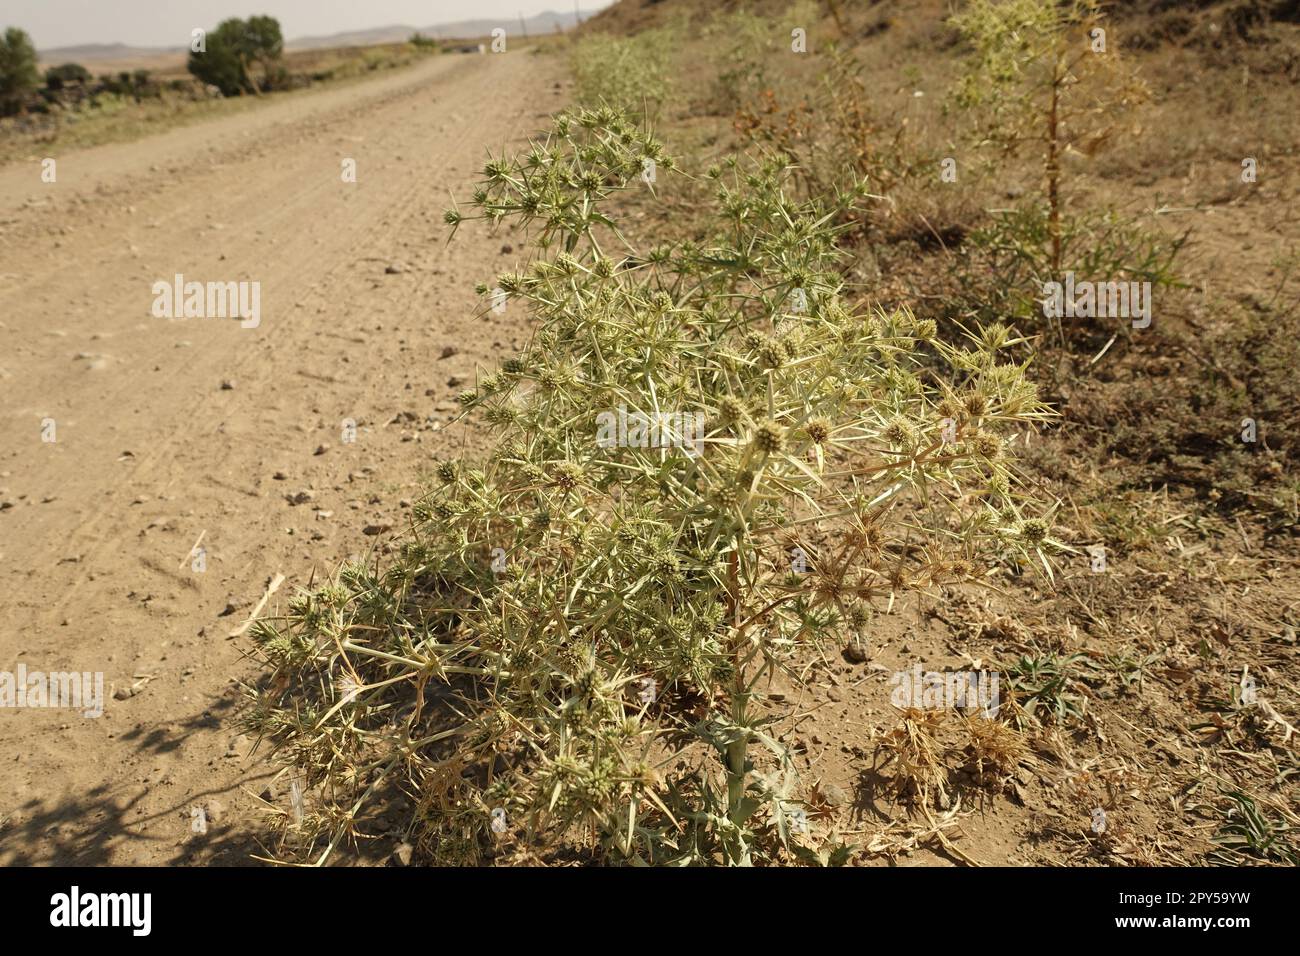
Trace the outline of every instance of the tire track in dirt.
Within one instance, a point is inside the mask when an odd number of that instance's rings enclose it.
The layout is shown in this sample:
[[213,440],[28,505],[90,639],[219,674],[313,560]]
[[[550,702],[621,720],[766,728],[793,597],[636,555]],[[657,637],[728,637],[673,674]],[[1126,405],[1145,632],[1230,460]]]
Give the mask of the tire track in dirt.
[[[0,298],[0,499],[14,502],[0,520],[0,668],[104,671],[106,692],[154,674],[136,697],[106,701],[104,717],[91,721],[65,710],[0,710],[0,754],[14,755],[0,803],[0,863],[244,862],[250,850],[257,791],[266,783],[232,726],[241,642],[224,640],[277,571],[289,576],[277,599],[377,540],[358,533],[366,523],[399,528],[420,462],[444,437],[425,416],[450,409],[450,374],[470,377],[522,334],[518,316],[476,320],[472,284],[514,264],[501,256],[502,241],[470,228],[447,247],[441,217],[449,193],[465,195],[487,148],[520,141],[560,102],[554,88],[563,68],[550,58],[519,52],[502,56],[445,57],[357,86],[284,98],[245,113],[141,141],[61,156],[59,184],[41,187],[37,162],[0,170]],[[263,318],[258,330],[220,319],[164,320],[149,316],[152,282],[179,273],[198,281],[261,281]],[[208,571],[194,574],[183,559],[202,530]],[[190,834],[190,807],[207,803],[212,811],[208,835]],[[341,182],[340,159],[357,158],[358,183]],[[358,422],[357,443],[339,443],[344,417]],[[40,442],[40,419],[57,420],[57,442]],[[284,807],[285,786],[271,781],[268,798]],[[284,498],[302,490],[313,500],[293,507]],[[388,427],[400,411],[415,419]],[[445,344],[460,352],[440,361]]]

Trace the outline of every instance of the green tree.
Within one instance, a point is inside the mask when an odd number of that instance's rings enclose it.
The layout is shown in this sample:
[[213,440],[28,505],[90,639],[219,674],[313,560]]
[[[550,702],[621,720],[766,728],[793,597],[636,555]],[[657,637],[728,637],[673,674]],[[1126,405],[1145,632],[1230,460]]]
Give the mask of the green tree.
[[236,18],[227,19],[206,36],[205,51],[190,53],[188,71],[201,81],[218,87],[224,95],[230,96],[245,92],[261,92],[251,70],[252,65],[260,65],[264,77],[272,75],[283,52],[283,38],[278,21],[268,16],[253,16],[246,21]]
[[243,60],[246,74],[249,63],[257,63],[262,67],[263,75],[269,79],[279,70],[278,62],[283,54],[283,38],[280,25],[275,18],[268,16],[251,16],[247,22],[240,51]]
[[36,89],[39,82],[36,51],[28,33],[18,28],[10,27],[0,39],[0,114],[6,115],[17,112],[21,109],[27,96]]

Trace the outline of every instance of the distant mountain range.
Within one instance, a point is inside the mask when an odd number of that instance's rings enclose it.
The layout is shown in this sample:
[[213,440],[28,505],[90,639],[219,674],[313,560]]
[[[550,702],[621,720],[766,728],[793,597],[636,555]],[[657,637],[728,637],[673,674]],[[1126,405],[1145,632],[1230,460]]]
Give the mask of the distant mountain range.
[[[520,28],[520,18],[476,19],[421,27],[395,25],[323,36],[300,37],[285,43],[287,51],[381,44],[407,41],[416,32],[434,39],[475,39],[489,36],[494,28],[503,27],[511,37],[517,36]],[[39,52],[41,63],[66,62],[89,63],[100,60],[125,60],[188,52],[186,47],[142,47],[116,43],[112,44],[90,44],[47,49]],[[524,30],[531,36],[572,29],[580,16],[582,21],[589,19],[596,11],[581,10],[579,14],[547,11],[523,19]]]

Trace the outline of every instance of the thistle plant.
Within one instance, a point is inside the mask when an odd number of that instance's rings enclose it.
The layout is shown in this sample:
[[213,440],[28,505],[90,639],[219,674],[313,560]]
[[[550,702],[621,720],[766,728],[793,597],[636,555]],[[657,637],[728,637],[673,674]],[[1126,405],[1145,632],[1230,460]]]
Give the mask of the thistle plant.
[[792,28],[813,31],[821,18],[816,4],[806,0],[785,4],[779,16],[765,17],[742,8],[714,15],[705,28],[705,36],[715,52],[719,70],[713,82],[710,98],[714,107],[724,113],[733,113],[771,88],[773,76],[788,68]]
[[1145,87],[1107,39],[1100,0],[973,0],[952,21],[974,48],[955,93],[956,104],[977,119],[977,145],[997,147],[1004,155],[1013,154],[1027,144],[1041,142],[1048,257],[1052,277],[1060,276],[1063,266],[1063,156],[1068,152],[1090,156],[1115,137],[1120,117],[1148,94]]
[[875,231],[883,224],[886,209],[895,204],[893,193],[921,170],[934,167],[931,157],[923,155],[907,136],[906,122],[881,108],[864,78],[864,62],[852,51],[830,42],[820,57],[816,83],[798,82],[784,84],[784,99],[769,87],[737,108],[734,126],[737,132],[756,147],[771,151],[795,169],[808,195],[828,197],[838,192],[872,200],[871,204],[830,202],[830,208],[841,210],[840,219],[851,226],[850,240]]
[[580,38],[574,46],[572,58],[577,101],[585,107],[594,108],[604,105],[633,112],[643,111],[653,117],[672,89],[669,77],[675,44],[673,28],[644,31],[628,38],[597,34]]
[[550,135],[519,155],[490,160],[468,210],[447,213],[453,228],[468,219],[515,223],[531,232],[535,255],[527,270],[496,278],[512,308],[527,307],[536,327],[525,351],[482,376],[461,402],[492,436],[492,451],[471,460],[445,460],[391,565],[346,564],[332,581],[298,596],[287,617],[260,622],[254,634],[270,672],[249,719],[301,776],[313,795],[286,848],[321,862],[344,841],[365,836],[365,805],[395,787],[412,798],[403,826],[424,860],[470,864],[506,854],[612,862],[747,864],[775,859],[801,838],[790,825],[797,777],[764,685],[810,646],[868,642],[875,611],[908,590],[983,578],[996,560],[1039,560],[1049,529],[1020,495],[1011,463],[1017,436],[1047,414],[1023,368],[999,357],[1020,341],[1011,329],[994,325],[956,346],[937,341],[933,323],[847,304],[830,211],[790,197],[788,169],[736,159],[713,171],[717,211],[711,240],[641,248],[607,209],[618,190],[637,187],[647,159],[666,171],[674,166],[655,137],[612,109],[560,114]]

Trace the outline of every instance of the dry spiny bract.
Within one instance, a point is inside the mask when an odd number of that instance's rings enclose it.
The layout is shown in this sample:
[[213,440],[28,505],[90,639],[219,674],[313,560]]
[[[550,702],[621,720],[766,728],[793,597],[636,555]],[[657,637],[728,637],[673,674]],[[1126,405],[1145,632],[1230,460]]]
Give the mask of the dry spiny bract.
[[[523,845],[538,859],[578,847],[612,862],[754,862],[783,853],[776,819],[790,792],[776,778],[794,779],[793,761],[758,701],[773,671],[792,673],[800,644],[870,646],[872,613],[905,588],[929,585],[937,553],[947,574],[1023,557],[1044,540],[1010,466],[1017,435],[1047,414],[1016,385],[1024,371],[977,337],[958,347],[935,338],[907,312],[858,308],[845,295],[835,222],[852,218],[798,197],[791,171],[774,160],[728,162],[717,175],[721,206],[711,235],[645,252],[611,220],[606,197],[624,187],[641,189],[644,163],[654,157],[661,182],[672,165],[652,136],[615,110],[605,108],[558,116],[553,134],[515,158],[493,159],[473,206],[448,219],[509,223],[531,240],[528,275],[509,277],[511,308],[526,308],[536,327],[530,346],[461,399],[493,445],[471,461],[440,463],[399,555],[344,567],[326,591],[257,632],[270,675],[250,719],[311,791],[306,822],[289,821],[284,853],[320,859],[366,830],[371,796],[404,788],[414,809],[402,822],[414,846],[436,862],[471,863]],[[987,438],[940,442],[936,421],[957,402]],[[915,735],[895,750],[922,788],[934,786],[917,717]],[[839,541],[794,575],[786,549],[795,523],[802,542]],[[357,676],[345,707],[330,695],[343,673]],[[1022,396],[1014,412],[1000,403],[1012,393]],[[787,304],[797,287],[807,308]]]

